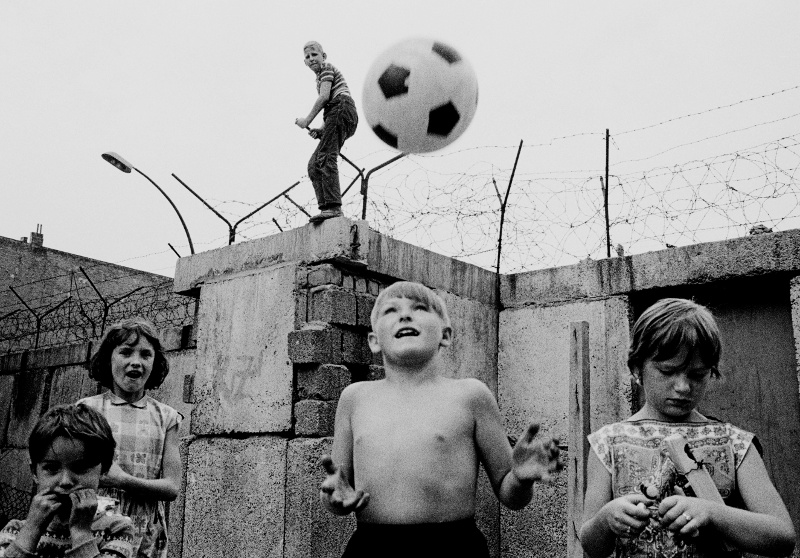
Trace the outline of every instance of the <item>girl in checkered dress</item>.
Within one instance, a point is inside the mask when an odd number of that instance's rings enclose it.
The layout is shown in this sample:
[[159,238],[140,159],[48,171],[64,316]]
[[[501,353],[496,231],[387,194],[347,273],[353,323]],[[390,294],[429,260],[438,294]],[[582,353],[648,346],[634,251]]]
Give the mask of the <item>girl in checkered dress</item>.
[[135,556],[142,558],[166,558],[167,540],[165,502],[174,500],[179,493],[181,473],[178,430],[182,417],[175,409],[146,395],[146,390],[159,387],[167,375],[169,367],[154,325],[142,319],[131,319],[112,326],[105,336],[98,350],[90,362],[90,376],[109,390],[101,394],[79,401],[98,410],[107,418],[117,443],[114,463],[100,481],[100,494],[120,500],[118,512],[132,518],[135,529]]

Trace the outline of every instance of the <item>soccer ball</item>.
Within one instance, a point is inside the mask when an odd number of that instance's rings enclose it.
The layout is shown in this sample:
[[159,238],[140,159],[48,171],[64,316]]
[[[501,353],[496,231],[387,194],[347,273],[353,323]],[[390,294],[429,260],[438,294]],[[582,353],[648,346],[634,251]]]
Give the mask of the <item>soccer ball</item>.
[[404,153],[426,153],[443,148],[459,137],[469,125],[476,110],[478,95],[477,79],[471,65],[452,47],[439,41],[423,38],[411,38],[396,44],[385,51],[373,62],[366,77],[363,95],[363,113],[369,125],[378,137],[388,145]]

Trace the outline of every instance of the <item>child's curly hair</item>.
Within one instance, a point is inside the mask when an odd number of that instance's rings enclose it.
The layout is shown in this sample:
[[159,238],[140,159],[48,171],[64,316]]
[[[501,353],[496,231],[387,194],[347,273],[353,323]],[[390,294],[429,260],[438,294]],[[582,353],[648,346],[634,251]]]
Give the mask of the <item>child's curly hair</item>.
[[114,349],[118,346],[127,342],[133,337],[132,342],[136,343],[141,336],[147,339],[154,348],[154,359],[152,371],[145,386],[145,390],[158,388],[163,382],[169,371],[169,365],[156,330],[152,323],[142,318],[132,318],[115,324],[107,331],[99,348],[90,360],[89,367],[89,376],[110,390],[113,386],[113,379],[111,371],[111,356]]
[[687,299],[677,298],[664,298],[646,309],[635,323],[632,333],[632,339],[628,359],[628,367],[632,371],[643,366],[645,360],[650,359],[660,361],[672,358],[686,345],[690,354],[696,350],[704,365],[710,368],[712,376],[719,376],[717,368],[721,354],[721,345],[719,329],[712,314],[706,307]]

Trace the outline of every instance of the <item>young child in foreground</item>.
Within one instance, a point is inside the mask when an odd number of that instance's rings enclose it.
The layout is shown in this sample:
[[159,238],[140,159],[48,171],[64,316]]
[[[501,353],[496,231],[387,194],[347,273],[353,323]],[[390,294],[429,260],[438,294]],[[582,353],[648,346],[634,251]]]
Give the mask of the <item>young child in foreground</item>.
[[440,350],[451,343],[452,329],[444,303],[433,291],[417,283],[402,282],[391,285],[378,296],[371,315],[372,331],[367,339],[372,352],[382,354],[386,379],[353,383],[342,392],[337,408],[332,456],[320,460],[328,475],[321,485],[320,497],[324,505],[336,515],[356,512],[358,525],[344,552],[344,558],[367,556],[456,556],[464,558],[489,556],[486,541],[475,525],[476,489],[479,463],[483,464],[495,494],[509,508],[520,509],[530,502],[535,481],[550,481],[560,469],[558,444],[552,439],[534,440],[539,425],[531,424],[512,450],[494,397],[488,387],[477,379],[452,379],[445,377]]
[[65,556],[80,558],[107,556],[118,558],[130,558],[133,554],[133,527],[130,518],[106,512],[105,505],[98,506],[97,490],[101,475],[109,471],[114,453],[115,443],[109,424],[101,414],[83,405],[64,405],[51,408],[38,421],[29,438],[30,467],[35,479],[36,489],[26,520],[11,520],[0,533],[0,558],[59,558]]
[[[661,300],[646,310],[634,325],[628,364],[635,380],[644,390],[646,402],[642,409],[625,421],[605,426],[588,437],[592,448],[588,465],[588,481],[580,539],[584,550],[593,557],[607,556],[616,549],[616,557],[696,557],[741,556],[741,551],[773,556],[791,555],[795,542],[795,533],[787,509],[769,478],[754,435],[735,426],[703,415],[697,410],[712,376],[717,376],[721,347],[717,324],[708,309],[689,300],[671,298]],[[695,459],[707,468],[727,506],[687,495],[681,488],[682,481],[663,443],[664,438],[676,433],[684,436]],[[723,540],[740,550],[723,550]]]
[[308,174],[314,188],[320,213],[311,217],[311,223],[318,223],[326,219],[342,216],[338,163],[339,155],[345,141],[355,133],[358,122],[357,110],[344,77],[340,71],[327,61],[327,56],[319,42],[309,41],[303,47],[305,64],[316,74],[316,86],[318,95],[308,116],[295,119],[295,125],[306,130],[319,112],[323,110],[323,125],[319,128],[309,129],[310,137],[320,140],[308,163]]
[[169,366],[156,330],[150,322],[136,317],[114,325],[107,332],[98,350],[90,361],[90,376],[109,390],[104,393],[78,401],[97,410],[106,417],[112,427],[117,443],[114,463],[101,480],[101,495],[117,499],[120,503],[120,512],[132,518],[135,528],[134,555],[143,558],[167,558],[167,533],[165,501],[175,500],[179,492],[181,471],[178,430],[182,416],[173,408],[145,394],[147,390],[159,387],[168,374]]

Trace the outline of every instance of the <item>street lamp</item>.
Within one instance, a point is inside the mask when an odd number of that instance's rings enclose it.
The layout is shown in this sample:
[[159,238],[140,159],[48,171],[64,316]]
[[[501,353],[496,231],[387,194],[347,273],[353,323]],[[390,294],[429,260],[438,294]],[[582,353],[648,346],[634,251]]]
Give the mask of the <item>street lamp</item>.
[[102,158],[123,172],[131,174],[131,170],[135,170],[144,177],[160,191],[169,202],[175,211],[179,218],[186,234],[190,249],[191,254],[195,253],[189,231],[183,218],[178,209],[169,197],[154,181],[115,152],[107,152],[102,154]]

